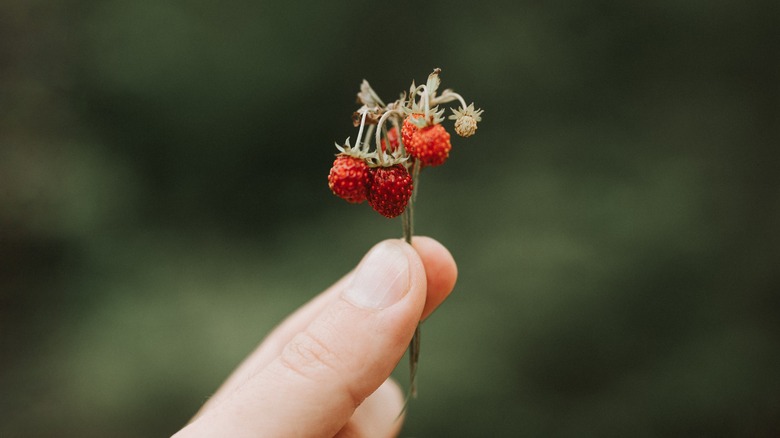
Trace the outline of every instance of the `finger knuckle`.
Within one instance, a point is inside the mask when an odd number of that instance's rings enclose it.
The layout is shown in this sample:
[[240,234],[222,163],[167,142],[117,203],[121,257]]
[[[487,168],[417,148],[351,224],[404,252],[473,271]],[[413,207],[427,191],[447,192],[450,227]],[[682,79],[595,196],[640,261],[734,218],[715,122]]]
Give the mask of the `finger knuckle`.
[[311,331],[306,330],[295,336],[282,352],[280,359],[285,366],[292,371],[307,378],[313,379],[320,375],[335,372],[337,368],[338,358],[321,336]]

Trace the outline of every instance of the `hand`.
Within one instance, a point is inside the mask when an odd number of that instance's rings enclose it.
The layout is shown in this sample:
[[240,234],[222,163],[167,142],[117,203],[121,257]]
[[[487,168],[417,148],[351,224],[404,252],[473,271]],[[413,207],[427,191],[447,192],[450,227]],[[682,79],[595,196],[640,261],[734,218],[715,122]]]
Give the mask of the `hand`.
[[404,398],[401,388],[388,377],[402,357],[413,335],[416,325],[436,308],[453,289],[458,274],[452,255],[441,245],[431,238],[415,237],[411,246],[400,240],[385,240],[372,248],[356,269],[291,315],[269,335],[226,381],[186,427],[177,433],[175,437],[233,437],[237,436],[290,437],[390,437],[399,433]]

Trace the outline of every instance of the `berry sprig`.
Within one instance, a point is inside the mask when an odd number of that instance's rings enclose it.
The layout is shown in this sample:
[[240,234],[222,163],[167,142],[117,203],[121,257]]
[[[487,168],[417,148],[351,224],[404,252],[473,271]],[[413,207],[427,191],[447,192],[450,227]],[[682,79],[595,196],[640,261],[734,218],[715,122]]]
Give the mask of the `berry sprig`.
[[[362,105],[353,115],[353,124],[359,128],[355,145],[351,147],[349,137],[343,146],[336,144],[338,153],[328,176],[328,184],[334,194],[351,203],[361,203],[366,200],[373,209],[385,217],[392,218],[402,215],[404,239],[410,244],[413,232],[413,206],[422,168],[441,166],[449,157],[452,147],[449,134],[443,125],[445,109],[439,106],[457,100],[460,104],[459,109],[453,109],[449,119],[455,121],[454,130],[460,137],[470,137],[476,132],[483,110],[475,108],[473,103],[467,106],[462,96],[450,89],[439,92],[441,70],[437,68],[428,77],[426,83],[418,86],[413,82],[408,93],[402,93],[398,100],[385,104],[365,79],[362,83],[357,98]],[[410,396],[416,396],[416,371],[419,358],[420,331],[419,324],[410,345]],[[367,136],[362,140],[364,130]]]

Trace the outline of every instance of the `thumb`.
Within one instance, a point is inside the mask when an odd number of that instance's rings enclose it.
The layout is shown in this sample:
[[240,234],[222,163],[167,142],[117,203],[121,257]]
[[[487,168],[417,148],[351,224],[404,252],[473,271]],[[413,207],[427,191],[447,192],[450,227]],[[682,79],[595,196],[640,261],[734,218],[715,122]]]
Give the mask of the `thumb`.
[[386,380],[403,355],[420,319],[426,297],[426,274],[421,259],[411,246],[400,240],[387,240],[378,244],[365,256],[352,276],[340,292],[340,297],[332,302],[301,332],[287,344],[280,355],[241,386],[226,400],[187,427],[199,435],[227,435],[228,431],[239,434],[270,436],[333,436],[347,423],[356,408]]

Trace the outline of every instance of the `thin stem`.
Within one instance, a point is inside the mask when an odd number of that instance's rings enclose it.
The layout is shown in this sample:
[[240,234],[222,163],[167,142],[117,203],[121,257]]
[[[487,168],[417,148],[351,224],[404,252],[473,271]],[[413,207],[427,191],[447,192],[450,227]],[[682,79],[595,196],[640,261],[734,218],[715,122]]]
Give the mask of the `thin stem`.
[[422,166],[419,160],[415,160],[412,170],[413,190],[411,200],[412,203],[417,201],[416,200],[419,184],[419,178]]
[[377,123],[377,128],[375,140],[376,145],[379,149],[381,142],[381,129],[387,119],[391,114],[398,113],[398,110],[391,110],[383,113],[378,122]]
[[[404,211],[402,215],[403,237],[404,241],[410,244],[412,243],[413,230],[412,217],[413,208],[414,208],[413,196],[411,196]],[[413,187],[415,183],[413,179]],[[414,194],[414,187],[413,192]]]
[[412,213],[413,207],[411,197],[402,215],[403,239],[406,243],[411,244],[412,242],[413,230],[412,217]]
[[375,127],[374,125],[369,125],[368,130],[367,129],[365,140],[362,149],[363,151],[367,152],[369,148],[370,144],[370,139],[373,133],[373,131]]
[[[419,184],[419,177],[421,165],[419,160],[415,160],[412,169],[413,192],[411,197],[404,212],[403,223],[403,229],[404,239],[408,244],[412,244],[413,228],[414,210],[417,188]],[[410,385],[409,396],[413,398],[417,398],[417,387],[416,378],[420,352],[420,343],[421,335],[420,324],[418,323],[409,346],[409,359]]]
[[361,121],[358,134],[355,145],[359,148],[360,146],[362,134],[363,132],[368,111],[364,110],[362,114]]
[[414,216],[414,205],[416,200],[416,196],[419,183],[419,177],[421,168],[421,164],[419,160],[414,160],[412,166],[412,170],[411,174],[413,187],[411,195],[403,215],[404,220],[403,225],[403,237],[406,242],[410,244],[412,239],[414,226],[413,222]]
[[465,101],[461,95],[450,90],[433,100],[434,104],[445,103],[450,102],[455,99],[459,100],[460,103],[464,109],[467,107]]
[[420,324],[418,323],[409,347],[410,361],[410,394],[412,398],[417,398],[417,387],[416,376],[420,353],[420,347],[421,333]]
[[376,147],[378,160],[380,165],[384,164],[383,154],[384,154],[381,150],[381,136],[384,125],[385,122],[390,115],[399,112],[396,110],[391,110],[383,113],[377,123],[377,127],[375,135],[375,145]]

